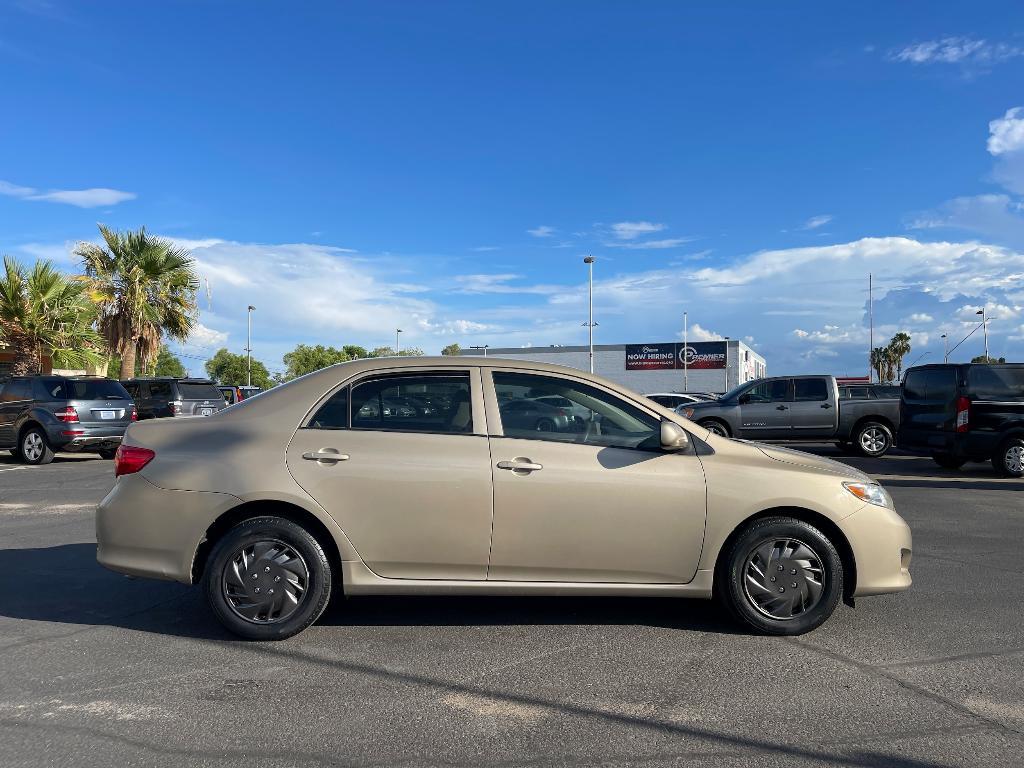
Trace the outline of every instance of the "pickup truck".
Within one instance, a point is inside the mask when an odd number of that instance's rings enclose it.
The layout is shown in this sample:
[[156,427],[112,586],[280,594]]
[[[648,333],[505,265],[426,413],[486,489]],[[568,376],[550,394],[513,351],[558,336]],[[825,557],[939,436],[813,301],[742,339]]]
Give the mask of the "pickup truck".
[[836,379],[831,376],[814,375],[766,378],[745,383],[713,401],[680,406],[677,412],[712,432],[725,436],[764,441],[834,441],[842,449],[852,448],[864,456],[877,457],[884,455],[892,446],[900,417],[900,400],[898,394],[894,397],[890,388],[871,387],[868,397],[840,398]]

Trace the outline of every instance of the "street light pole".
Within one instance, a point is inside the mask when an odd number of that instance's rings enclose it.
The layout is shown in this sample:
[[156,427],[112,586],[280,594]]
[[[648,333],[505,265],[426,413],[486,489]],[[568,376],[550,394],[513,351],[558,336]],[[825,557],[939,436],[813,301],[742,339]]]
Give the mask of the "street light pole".
[[980,310],[975,313],[982,316],[982,323],[984,339],[984,355],[987,363],[989,358],[989,349],[987,327],[987,320],[986,307],[985,306]]
[[948,334],[942,334],[941,337],[944,342],[944,363],[948,363]]
[[248,305],[247,310],[247,382],[247,386],[252,386],[251,377],[251,339],[252,313],[255,309],[253,305]]
[[396,355],[400,355],[401,348],[400,347],[400,334],[403,332],[402,329],[396,329]]
[[683,315],[684,323],[684,347],[683,351],[684,373],[684,392],[688,392],[688,313],[684,311]]
[[593,264],[595,260],[590,254],[584,258],[584,263],[588,265],[589,269],[589,319],[587,324],[589,333],[589,365],[590,373],[594,374],[594,356],[593,333],[594,324],[593,315]]

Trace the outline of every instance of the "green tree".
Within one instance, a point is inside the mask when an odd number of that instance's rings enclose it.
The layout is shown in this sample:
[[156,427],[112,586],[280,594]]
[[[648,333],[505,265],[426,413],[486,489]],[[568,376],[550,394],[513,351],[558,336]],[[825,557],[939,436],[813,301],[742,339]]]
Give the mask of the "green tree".
[[[351,358],[344,350],[322,345],[311,345],[301,344],[283,356],[283,361],[287,369],[286,381],[335,364],[347,361]],[[365,349],[357,348],[363,352],[363,357],[368,356]]]
[[89,297],[86,285],[59,272],[47,261],[37,261],[31,272],[10,256],[4,258],[4,271],[0,278],[0,338],[10,349],[14,357],[11,371],[15,376],[41,372],[44,357],[49,356],[55,367],[77,369],[101,362],[103,341],[93,327],[96,309]]
[[144,228],[121,233],[99,224],[103,244],[80,243],[74,253],[81,258],[94,300],[99,308],[97,327],[111,351],[121,355],[121,377],[130,378],[135,375],[137,358],[144,369],[157,357],[163,335],[181,341],[186,340],[197,317],[195,297],[199,284],[192,259],[187,250],[178,248],[166,240],[148,234]]
[[991,364],[1002,364],[1006,362],[1005,357],[996,358],[984,355],[975,356],[971,361],[971,363]]
[[[389,346],[378,347],[369,352],[368,357],[374,358],[383,357],[389,357],[396,356],[395,349]],[[424,352],[421,348],[410,347],[397,352],[397,356],[423,356]]]
[[344,345],[341,350],[347,355],[349,359],[360,359],[367,358],[369,355],[368,351],[363,347],[358,345]]
[[183,377],[187,375],[186,369],[180,359],[173,354],[165,347],[161,347],[154,364],[153,369],[153,375],[158,376]]
[[[246,355],[231,353],[227,348],[220,348],[212,358],[205,363],[205,368],[209,377],[221,385],[245,385],[247,381],[247,359]],[[264,364],[258,360],[251,359],[251,376],[252,384],[263,389],[267,389],[273,386],[274,382]]]
[[892,362],[895,367],[895,376],[894,381],[900,381],[902,377],[902,364],[903,360],[911,351],[911,340],[909,335],[904,332],[899,332],[893,336],[889,343],[887,348]]
[[453,343],[446,346],[441,350],[441,354],[445,356],[458,356],[461,351],[461,346],[457,343]]
[[876,371],[879,382],[889,382],[893,380],[894,370],[894,362],[891,351],[888,347],[876,347],[871,352],[870,360],[872,368]]

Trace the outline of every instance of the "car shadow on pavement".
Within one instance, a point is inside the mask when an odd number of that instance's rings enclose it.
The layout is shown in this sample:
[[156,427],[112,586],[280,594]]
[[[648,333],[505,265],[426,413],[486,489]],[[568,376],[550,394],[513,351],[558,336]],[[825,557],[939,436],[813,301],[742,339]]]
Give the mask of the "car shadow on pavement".
[[[116,627],[195,638],[235,638],[222,629],[207,608],[201,590],[173,582],[128,578],[104,569],[96,561],[96,545],[83,543],[31,549],[0,549],[0,585],[15,577],[19,584],[32,584],[32,590],[4,589],[5,599],[0,602],[0,616],[34,621]],[[744,630],[731,622],[716,605],[706,600],[654,597],[621,597],[363,596],[347,598],[337,592],[328,609],[318,623],[322,626],[482,626],[575,624],[580,625],[638,625],[723,634],[744,634]]]

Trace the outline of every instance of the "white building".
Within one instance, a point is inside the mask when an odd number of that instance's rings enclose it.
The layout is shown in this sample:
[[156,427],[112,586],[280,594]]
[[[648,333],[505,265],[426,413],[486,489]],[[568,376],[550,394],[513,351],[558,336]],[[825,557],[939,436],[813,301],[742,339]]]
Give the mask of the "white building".
[[[693,342],[686,346],[679,342],[644,344],[594,345],[594,373],[641,393],[668,392],[699,392],[722,393],[742,383],[768,375],[765,360],[739,339],[707,342]],[[503,348],[487,348],[488,356],[552,363],[589,371],[589,346],[552,346],[547,347]],[[462,350],[463,355],[480,354],[474,350]]]

